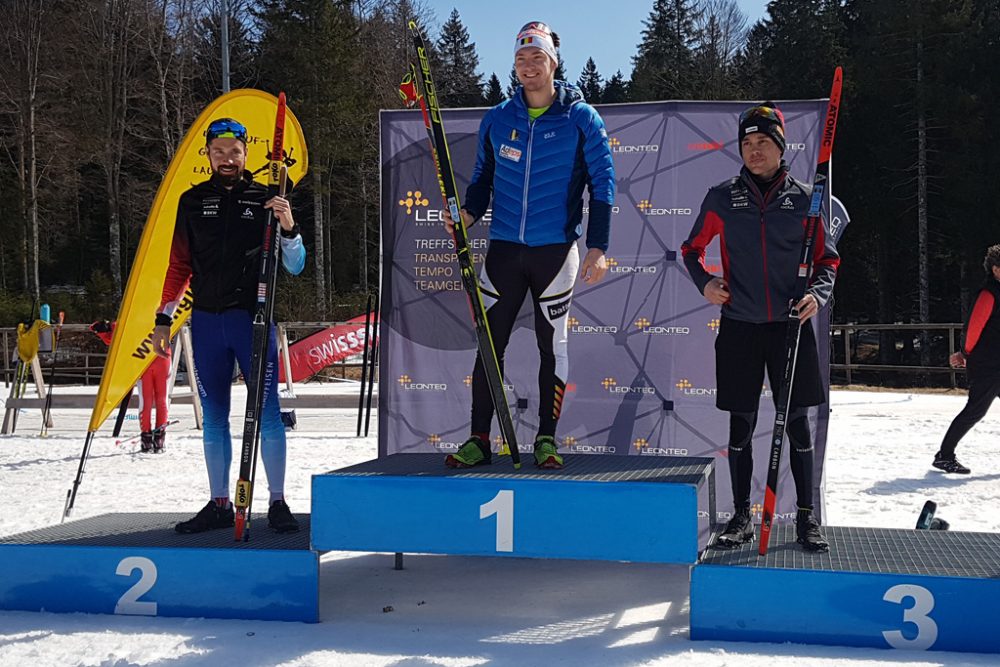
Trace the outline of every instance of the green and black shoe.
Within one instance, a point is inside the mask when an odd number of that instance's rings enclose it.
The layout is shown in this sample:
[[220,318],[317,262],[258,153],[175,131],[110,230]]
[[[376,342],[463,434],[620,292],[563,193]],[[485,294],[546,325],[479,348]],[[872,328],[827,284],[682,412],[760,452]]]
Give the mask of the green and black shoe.
[[561,469],[563,466],[563,458],[557,452],[557,448],[553,436],[544,435],[540,435],[536,437],[534,445],[534,453],[535,463],[537,467],[547,469]]
[[454,454],[450,454],[446,457],[445,466],[452,468],[468,468],[481,465],[489,465],[491,462],[491,452],[490,445],[476,436],[471,436]]

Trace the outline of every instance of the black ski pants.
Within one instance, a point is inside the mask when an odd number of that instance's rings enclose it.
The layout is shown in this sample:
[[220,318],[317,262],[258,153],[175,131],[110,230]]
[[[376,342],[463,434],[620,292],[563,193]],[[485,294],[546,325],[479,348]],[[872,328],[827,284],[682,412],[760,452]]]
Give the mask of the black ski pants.
[[1000,375],[992,374],[982,378],[971,377],[967,404],[959,414],[955,417],[945,435],[941,445],[939,457],[949,459],[954,458],[957,445],[962,438],[986,415],[994,399],[1000,396]]
[[[538,376],[539,398],[539,434],[554,436],[561,409],[568,371],[568,316],[580,258],[575,242],[532,247],[522,244],[493,240],[489,246],[480,278],[481,290],[495,350],[503,376],[505,350],[526,295],[530,292],[534,311],[534,327],[540,359]],[[494,408],[482,360],[477,353],[472,382],[471,433],[488,435],[494,412]]]

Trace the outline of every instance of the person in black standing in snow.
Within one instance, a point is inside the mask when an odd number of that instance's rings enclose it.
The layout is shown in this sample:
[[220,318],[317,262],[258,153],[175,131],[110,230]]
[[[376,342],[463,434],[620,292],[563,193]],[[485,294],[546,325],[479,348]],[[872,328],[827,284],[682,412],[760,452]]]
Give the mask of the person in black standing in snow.
[[[696,286],[710,303],[723,307],[716,345],[717,408],[729,412],[730,426],[728,454],[735,513],[714,546],[728,549],[754,540],[754,527],[750,512],[750,496],[753,473],[752,444],[765,368],[776,399],[785,361],[785,341],[788,318],[797,314],[803,324],[786,431],[790,444],[790,465],[796,488],[798,507],[796,522],[798,542],[808,551],[827,551],[829,547],[813,514],[814,452],[809,429],[808,408],[826,402],[814,333],[807,321],[830,299],[840,257],[822,225],[817,227],[813,268],[806,296],[792,304],[812,188],[792,178],[782,157],[785,148],[784,117],[771,101],[745,110],[740,116],[738,138],[744,165],[739,176],[710,189],[688,238],[682,245],[683,260]],[[720,236],[723,277],[710,275],[704,265],[705,249],[716,236]]]
[[964,343],[961,349],[949,356],[951,367],[966,368],[969,387],[968,402],[961,412],[954,418],[932,463],[933,467],[946,473],[969,474],[971,470],[957,461],[955,451],[958,443],[967,432],[985,416],[994,399],[1000,396],[1000,244],[988,248],[983,264],[987,277],[978,294],[964,331]]

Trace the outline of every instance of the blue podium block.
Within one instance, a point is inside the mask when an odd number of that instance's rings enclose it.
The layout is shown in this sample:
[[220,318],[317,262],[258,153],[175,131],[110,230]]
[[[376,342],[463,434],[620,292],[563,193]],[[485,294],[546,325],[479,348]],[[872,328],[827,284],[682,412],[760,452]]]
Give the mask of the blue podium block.
[[691,574],[691,639],[778,642],[943,651],[1000,652],[1000,578],[1000,535],[954,532],[827,527],[824,531],[832,547],[829,554],[807,554],[796,545],[793,525],[776,525],[767,556],[758,559],[756,543],[731,552],[708,550]]
[[254,521],[250,543],[234,542],[232,529],[183,536],[172,531],[174,524],[191,516],[179,514],[108,514],[0,539],[0,609],[11,610],[318,622],[318,554],[308,549],[309,516],[297,515],[303,529],[297,534],[275,535],[260,518]]
[[[672,563],[694,563],[707,530],[699,532],[699,489],[709,506],[714,505],[714,461],[709,458],[632,457],[576,455],[567,457],[563,470],[539,470],[528,463],[516,472],[506,457],[488,466],[462,470],[448,470],[439,454],[396,454],[312,478],[312,547],[317,550],[343,550],[605,560]],[[704,525],[714,512],[714,506],[701,514]]]

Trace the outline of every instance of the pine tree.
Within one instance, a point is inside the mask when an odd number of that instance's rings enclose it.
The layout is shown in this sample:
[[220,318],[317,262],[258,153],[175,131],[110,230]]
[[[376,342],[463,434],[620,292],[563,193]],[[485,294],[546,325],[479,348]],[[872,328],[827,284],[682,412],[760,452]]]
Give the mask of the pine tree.
[[644,21],[643,40],[638,46],[638,54],[633,58],[634,66],[631,85],[631,95],[637,101],[659,99],[682,99],[695,97],[697,92],[694,80],[692,46],[696,37],[695,22],[697,11],[690,0],[656,0],[648,19]]
[[513,64],[509,73],[509,79],[506,94],[508,98],[513,98],[518,89],[521,85],[516,73],[516,68]]
[[596,104],[602,102],[603,79],[599,73],[596,65],[592,58],[588,58],[577,85],[583,93],[586,101],[591,104]]
[[502,89],[502,85],[496,74],[492,73],[487,83],[484,98],[484,103],[488,106],[495,106],[506,99]]
[[601,101],[606,104],[611,103],[621,103],[630,101],[629,92],[629,83],[625,81],[622,73],[619,69],[606,83],[601,94]]
[[732,67],[737,76],[734,77],[735,97],[745,99],[762,100],[770,95],[770,91],[773,87],[773,81],[770,68],[767,67],[767,53],[770,48],[771,36],[766,24],[762,21],[758,21],[749,31],[744,45],[738,54],[734,57]]
[[479,66],[479,60],[474,43],[470,43],[468,31],[462,23],[457,9],[453,9],[449,18],[442,27],[441,33],[435,45],[437,58],[435,70],[435,77],[439,99],[442,107],[460,107],[477,106],[483,102],[483,89],[482,74],[476,71]]

